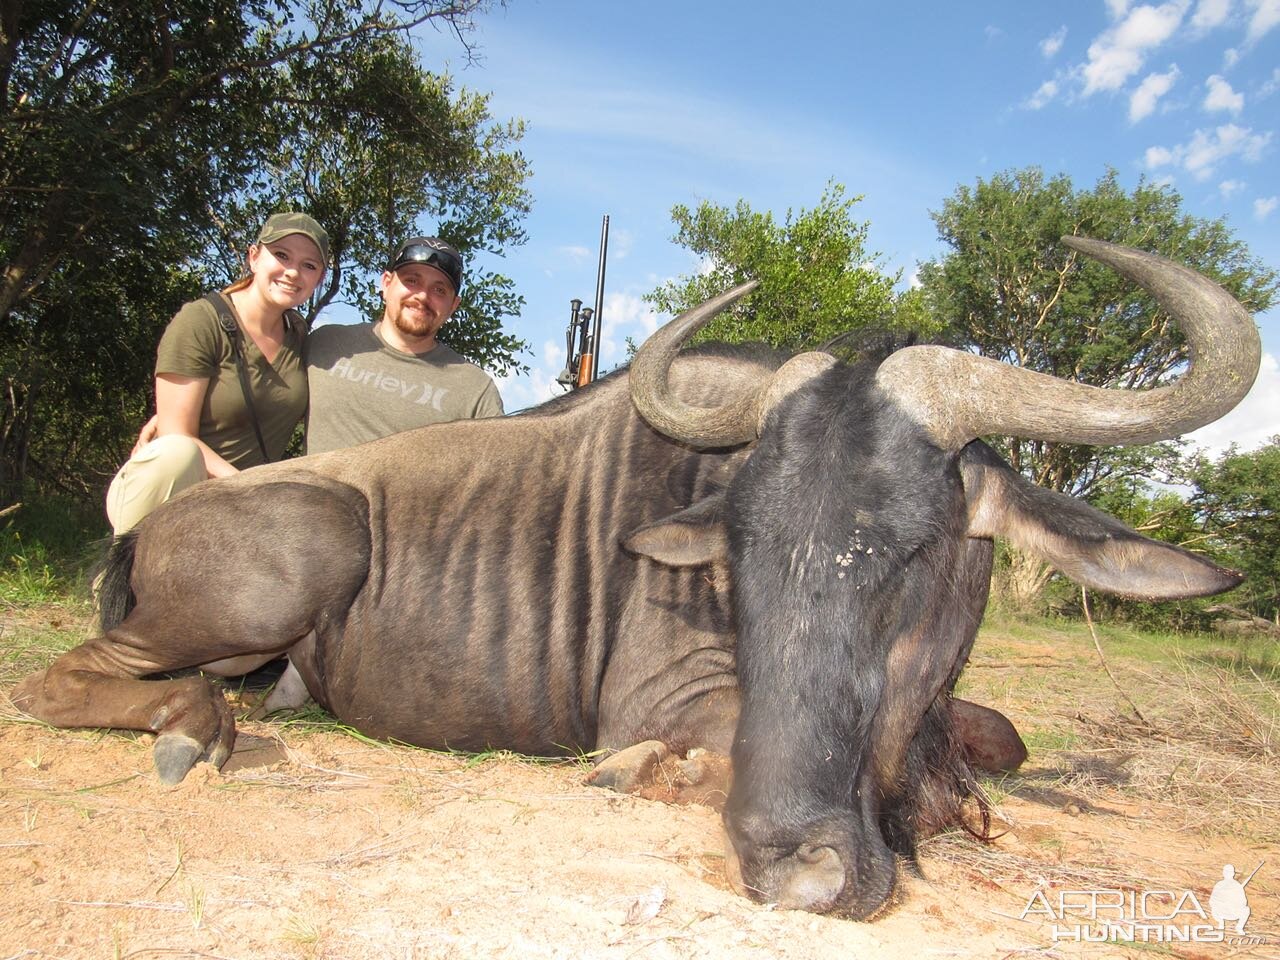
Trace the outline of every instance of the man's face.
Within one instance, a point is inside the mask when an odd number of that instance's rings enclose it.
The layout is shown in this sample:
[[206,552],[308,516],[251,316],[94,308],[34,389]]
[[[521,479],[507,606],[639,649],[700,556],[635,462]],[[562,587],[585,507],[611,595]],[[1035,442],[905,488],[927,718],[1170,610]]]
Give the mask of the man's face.
[[405,264],[395,271],[384,272],[382,279],[382,290],[385,306],[385,317],[406,340],[425,347],[434,346],[435,336],[460,303],[447,276],[436,268],[422,264]]

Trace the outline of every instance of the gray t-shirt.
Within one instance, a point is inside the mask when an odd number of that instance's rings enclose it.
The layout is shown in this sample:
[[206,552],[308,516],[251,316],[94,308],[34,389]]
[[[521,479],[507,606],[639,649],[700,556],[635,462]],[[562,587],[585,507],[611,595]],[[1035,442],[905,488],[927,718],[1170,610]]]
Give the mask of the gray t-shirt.
[[386,345],[369,322],[349,325],[333,324],[315,328],[307,338],[306,355],[310,387],[306,453],[314,454],[351,446],[413,428],[452,420],[500,416],[505,410],[492,377],[441,342],[425,354],[406,354]]

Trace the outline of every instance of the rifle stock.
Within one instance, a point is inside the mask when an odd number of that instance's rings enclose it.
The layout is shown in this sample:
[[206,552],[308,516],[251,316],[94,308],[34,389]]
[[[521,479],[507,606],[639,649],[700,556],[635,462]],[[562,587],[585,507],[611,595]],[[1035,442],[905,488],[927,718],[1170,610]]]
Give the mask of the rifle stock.
[[575,389],[580,388],[592,382],[594,366],[594,358],[592,353],[583,353],[581,356],[575,385]]

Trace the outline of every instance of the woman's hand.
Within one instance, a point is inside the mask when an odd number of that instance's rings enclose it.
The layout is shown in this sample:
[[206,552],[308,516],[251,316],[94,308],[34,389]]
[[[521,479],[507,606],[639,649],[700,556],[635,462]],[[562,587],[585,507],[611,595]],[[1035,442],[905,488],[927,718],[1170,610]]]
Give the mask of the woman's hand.
[[158,421],[158,416],[154,415],[142,426],[137,439],[131,451],[131,456],[136,455],[145,445],[159,436]]

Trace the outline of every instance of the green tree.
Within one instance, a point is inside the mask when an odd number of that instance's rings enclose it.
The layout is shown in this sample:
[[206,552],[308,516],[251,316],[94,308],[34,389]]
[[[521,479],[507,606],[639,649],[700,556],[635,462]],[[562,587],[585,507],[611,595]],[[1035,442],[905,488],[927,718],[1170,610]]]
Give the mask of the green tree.
[[761,283],[751,296],[710,323],[700,337],[733,342],[762,341],[784,349],[797,350],[819,346],[854,327],[892,320],[896,314],[893,287],[898,278],[881,272],[878,255],[867,252],[868,223],[854,221],[851,211],[860,198],[846,197],[843,185],[831,183],[815,208],[794,213],[789,209],[780,225],[769,212],[756,212],[742,199],[732,210],[704,201],[694,210],[679,204],[671,211],[677,230],[674,241],[699,255],[705,267],[698,273],[667,282],[644,297],[660,311],[676,314],[750,279]]
[[1275,436],[1269,444],[1255,451],[1239,453],[1234,446],[1214,462],[1203,456],[1192,458],[1187,465],[1186,478],[1195,489],[1188,502],[1196,512],[1207,538],[1213,538],[1224,547],[1223,561],[1235,566],[1246,575],[1246,581],[1231,597],[1231,603],[1246,609],[1258,616],[1280,623],[1280,436]]
[[[485,0],[173,0],[159,7],[113,0],[0,0],[0,387],[0,503],[15,499],[30,482],[96,495],[127,447],[148,403],[151,365],[159,330],[185,298],[239,274],[246,240],[269,206],[300,206],[329,223],[345,254],[333,281],[369,290],[368,275],[381,270],[392,232],[403,234],[418,215],[433,216],[463,250],[494,249],[523,240],[518,224],[527,207],[525,162],[510,147],[520,137],[519,125],[492,125],[484,98],[452,91],[449,81],[424,71],[403,37],[431,19],[465,39],[472,14],[489,6]],[[520,307],[507,279],[478,270],[471,274],[464,348],[502,370],[519,342],[501,333],[500,320]],[[363,136],[387,150],[370,175],[348,149]],[[358,180],[361,188],[382,187],[382,202],[366,211],[359,191],[343,196],[344,185]],[[436,148],[425,165],[409,156],[434,138]]]
[[[1234,566],[1236,562],[1229,548],[1221,539],[1206,531],[1202,519],[1185,494],[1171,488],[1156,487],[1139,478],[1126,475],[1114,475],[1094,485],[1089,502],[1151,538],[1184,547],[1227,566]],[[1214,602],[1213,598],[1172,601],[1142,601],[1095,593],[1089,600],[1093,610],[1105,619],[1124,620],[1161,628],[1186,630],[1207,628],[1211,619],[1204,609]],[[1079,612],[1080,587],[1058,577],[1046,593],[1064,607]],[[1182,477],[1180,462],[1170,467],[1170,477]]]
[[292,205],[310,210],[330,231],[334,264],[309,311],[311,317],[334,301],[352,305],[367,317],[381,313],[376,281],[394,244],[419,231],[421,221],[460,249],[468,261],[461,304],[444,337],[458,351],[500,374],[521,367],[514,355],[527,344],[503,332],[503,319],[518,314],[523,302],[508,277],[481,269],[472,253],[499,254],[526,239],[521,220],[530,210],[527,162],[513,147],[523,135],[522,122],[492,123],[487,96],[454,90],[450,79],[422,68],[410,43],[396,34],[354,38],[342,59],[288,67],[280,84],[291,96],[277,99],[272,117],[281,151],[275,163],[254,170],[254,182],[224,220],[228,240],[247,235],[270,211]]
[[[1185,360],[1182,335],[1150,297],[1106,268],[1074,253],[1058,242],[1061,235],[1080,234],[1161,253],[1215,279],[1253,311],[1266,310],[1278,290],[1277,275],[1255,259],[1222,220],[1206,220],[1183,214],[1181,197],[1172,189],[1141,181],[1131,193],[1121,188],[1115,170],[1108,170],[1092,189],[1077,190],[1065,174],[1047,179],[1038,168],[1027,168],[958,188],[932,216],[950,253],[921,267],[922,294],[933,318],[947,327],[951,338],[983,355],[1059,377],[1106,387],[1141,390],[1168,378]],[[1013,466],[1042,486],[1084,497],[1113,476],[1152,476],[1177,458],[1169,444],[1125,450],[1045,443],[1034,440],[993,438]],[[1042,564],[1015,556],[1009,586],[1015,600],[1026,603],[1037,596],[1049,574]]]

